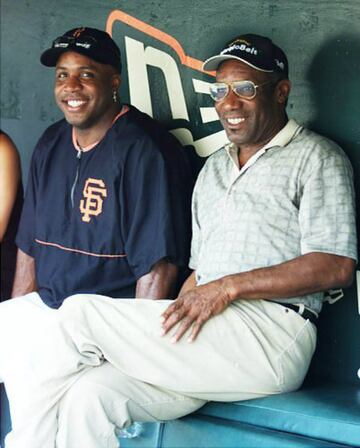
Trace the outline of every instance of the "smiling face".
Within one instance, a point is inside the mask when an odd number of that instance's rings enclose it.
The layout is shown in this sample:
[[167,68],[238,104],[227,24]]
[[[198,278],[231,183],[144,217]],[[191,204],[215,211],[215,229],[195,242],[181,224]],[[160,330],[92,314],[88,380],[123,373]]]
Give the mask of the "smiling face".
[[253,81],[255,85],[266,84],[257,88],[256,96],[252,99],[244,99],[237,96],[231,89],[226,97],[222,100],[215,103],[215,107],[229,140],[241,149],[249,149],[254,152],[262,147],[276,135],[286,122],[285,106],[287,97],[290,90],[290,82],[287,80],[282,80],[277,83],[269,82],[271,75],[254,69],[246,64],[236,60],[228,60],[220,65],[217,71],[216,78],[217,82],[230,82],[248,80]]
[[77,53],[69,51],[61,55],[58,60],[56,67],[55,96],[57,104],[64,114],[67,121],[76,128],[83,130],[106,126],[111,122],[114,117],[118,106],[113,102],[113,92],[118,89],[120,82],[120,77],[114,68],[109,65],[99,63],[87,57]]

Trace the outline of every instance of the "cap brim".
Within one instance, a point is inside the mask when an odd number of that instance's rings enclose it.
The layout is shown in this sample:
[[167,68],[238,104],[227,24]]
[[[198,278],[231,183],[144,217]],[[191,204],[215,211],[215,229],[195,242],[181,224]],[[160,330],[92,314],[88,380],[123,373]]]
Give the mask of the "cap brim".
[[266,70],[258,67],[242,58],[232,55],[218,55],[211,57],[204,62],[203,65],[203,70],[208,71],[212,71],[217,70],[218,66],[223,62],[227,60],[237,60],[244,63],[249,66],[257,70],[270,73],[274,71],[272,70]]
[[70,47],[66,48],[51,48],[42,53],[41,57],[40,58],[40,62],[44,65],[48,67],[55,67],[57,63],[59,57],[64,53],[69,51],[78,53],[86,56],[87,55],[87,51],[82,51],[81,47],[77,48]]
[[55,67],[59,58],[63,53],[68,52],[73,52],[78,53],[87,57],[93,60],[102,64],[107,64],[112,66],[121,73],[121,61],[114,61],[114,63],[107,61],[103,55],[99,55],[103,57],[94,57],[94,54],[90,55],[88,50],[81,47],[76,47],[70,46],[66,48],[51,48],[43,52],[40,58],[40,62],[44,65],[48,67]]

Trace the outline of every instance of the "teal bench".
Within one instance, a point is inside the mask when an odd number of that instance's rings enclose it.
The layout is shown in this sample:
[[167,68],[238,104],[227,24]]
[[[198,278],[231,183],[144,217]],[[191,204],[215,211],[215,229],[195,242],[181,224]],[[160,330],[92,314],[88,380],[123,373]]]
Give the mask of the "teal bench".
[[230,403],[209,403],[195,413],[178,420],[155,424],[145,424],[139,437],[122,440],[121,448],[257,448],[348,447],[360,447],[360,380],[357,376],[357,372],[360,367],[360,317],[358,312],[355,286],[351,289],[347,290],[343,299],[333,305],[325,304],[318,325],[318,346],[307,378],[302,388],[295,392],[240,402]]
[[[266,448],[339,447],[360,447],[360,380],[357,376],[357,371],[360,367],[360,318],[357,307],[355,287],[347,290],[343,299],[334,305],[325,304],[318,326],[318,346],[307,378],[302,388],[295,392],[240,402],[230,403],[209,403],[195,413],[178,420],[161,423],[142,425],[142,431],[138,437],[121,439],[121,448],[239,448],[262,447]],[[6,400],[3,393],[2,399],[1,428],[3,438],[10,428],[10,422]]]

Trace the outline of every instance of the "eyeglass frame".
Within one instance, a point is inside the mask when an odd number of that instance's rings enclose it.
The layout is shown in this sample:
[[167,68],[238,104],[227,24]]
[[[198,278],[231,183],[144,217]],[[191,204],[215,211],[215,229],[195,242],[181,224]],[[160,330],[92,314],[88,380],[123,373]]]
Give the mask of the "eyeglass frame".
[[[274,81],[270,80],[260,84],[256,84],[252,81],[250,80],[243,80],[239,81],[227,82],[223,81],[210,84],[209,90],[211,98],[216,102],[219,102],[223,100],[228,96],[230,92],[230,87],[232,91],[237,97],[238,97],[242,99],[251,100],[255,98],[257,94],[257,88],[270,83],[274,83],[272,82]],[[240,95],[235,91],[233,87],[235,83],[251,83],[254,88],[255,92],[253,96],[249,97]],[[211,86],[222,84],[227,87],[227,91],[224,97],[220,99],[216,99],[212,96],[211,91]]]

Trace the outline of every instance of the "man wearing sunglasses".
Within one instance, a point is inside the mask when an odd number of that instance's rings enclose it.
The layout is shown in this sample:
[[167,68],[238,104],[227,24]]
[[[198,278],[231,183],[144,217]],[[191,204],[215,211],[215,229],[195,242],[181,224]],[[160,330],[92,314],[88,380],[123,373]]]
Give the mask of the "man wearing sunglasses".
[[[189,288],[165,313],[165,332],[179,323],[174,339],[179,340],[185,332],[190,331],[190,339],[194,339],[208,319],[224,310],[235,300],[244,299],[243,304],[264,304],[272,310],[277,309],[281,315],[296,315],[315,324],[324,299],[323,291],[351,284],[357,257],[352,169],[346,155],[335,143],[306,129],[287,116],[286,108],[291,86],[288,76],[288,61],[284,52],[268,38],[251,34],[236,37],[224,47],[221,53],[208,59],[204,64],[204,69],[210,71],[216,70],[216,82],[210,85],[210,94],[215,103],[215,107],[230,143],[209,158],[198,178],[193,197],[193,234],[190,266],[194,271],[182,291]],[[299,385],[311,358],[310,347],[297,340],[293,347],[303,351],[299,358],[304,369],[298,377]],[[315,329],[310,325],[307,330]]]
[[[193,197],[193,235],[190,265],[194,271],[185,283],[176,301],[117,300],[93,295],[77,295],[66,299],[57,314],[49,346],[43,344],[31,358],[42,375],[24,395],[26,399],[19,421],[40,446],[53,446],[56,437],[57,448],[86,448],[118,447],[117,430],[136,420],[144,421],[165,420],[188,414],[208,400],[225,401],[241,400],[296,390],[301,385],[316,345],[316,320],[321,309],[325,290],[348,285],[352,279],[356,257],[355,214],[351,167],[345,155],[337,145],[288,119],[285,110],[290,89],[287,60],[283,51],[269,39],[255,35],[244,35],[233,40],[217,55],[207,60],[204,65],[205,70],[216,70],[216,83],[209,88],[230,143],[209,158],[198,178]],[[55,344],[61,356],[50,350]],[[24,441],[31,448],[29,435]]]

